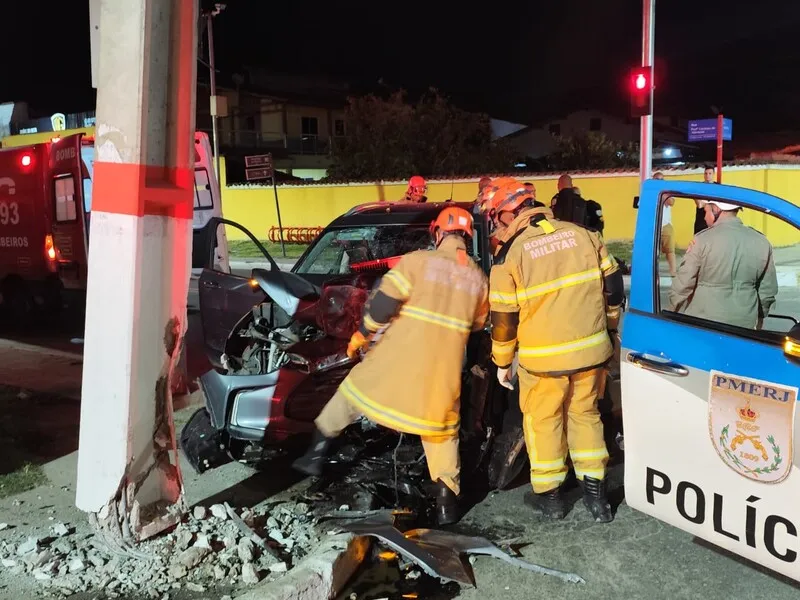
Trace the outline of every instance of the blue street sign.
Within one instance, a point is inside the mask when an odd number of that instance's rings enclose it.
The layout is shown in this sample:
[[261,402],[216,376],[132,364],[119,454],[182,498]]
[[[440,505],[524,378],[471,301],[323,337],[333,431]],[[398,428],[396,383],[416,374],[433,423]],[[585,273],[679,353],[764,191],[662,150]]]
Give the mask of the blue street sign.
[[[692,142],[705,141],[716,141],[717,137],[717,124],[718,120],[715,118],[713,119],[706,119],[689,121],[688,130],[688,141]],[[732,119],[723,118],[723,141],[730,141],[732,138]]]

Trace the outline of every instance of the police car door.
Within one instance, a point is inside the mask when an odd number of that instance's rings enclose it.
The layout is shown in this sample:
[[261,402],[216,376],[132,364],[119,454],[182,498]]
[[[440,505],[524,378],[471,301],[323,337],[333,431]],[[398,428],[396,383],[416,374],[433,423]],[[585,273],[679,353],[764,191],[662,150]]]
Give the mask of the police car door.
[[[800,461],[797,408],[800,376],[800,268],[800,208],[780,198],[742,188],[686,182],[648,181],[643,185],[635,237],[630,306],[623,327],[621,362],[623,412],[625,436],[625,488],[628,505],[800,582]],[[669,196],[677,199],[670,213],[679,251],[691,240],[696,199],[714,199],[747,207],[740,214],[744,223],[764,233],[773,245],[778,282],[778,299],[760,330],[741,328],[669,311],[668,292],[672,282],[665,271],[661,249],[662,207]]]

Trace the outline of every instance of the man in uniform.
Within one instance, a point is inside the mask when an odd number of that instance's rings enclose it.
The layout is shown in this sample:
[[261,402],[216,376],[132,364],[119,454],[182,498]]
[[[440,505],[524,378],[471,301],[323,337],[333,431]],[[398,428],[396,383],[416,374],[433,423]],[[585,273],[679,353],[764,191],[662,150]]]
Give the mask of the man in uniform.
[[740,209],[737,205],[714,200],[704,203],[706,229],[696,234],[683,258],[669,293],[670,310],[704,319],[750,329],[759,328],[775,302],[778,289],[772,246],[763,234],[743,224],[737,215]]
[[614,351],[607,330],[615,329],[624,295],[623,280],[615,262],[608,254],[599,235],[573,223],[556,220],[549,208],[533,207],[533,198],[521,184],[511,182],[497,190],[487,207],[491,219],[507,227],[503,246],[495,258],[490,280],[493,359],[498,368],[498,380],[507,387],[513,376],[511,369],[515,351],[519,353],[520,400],[525,438],[530,460],[533,494],[526,495],[526,502],[549,518],[563,519],[566,509],[561,489],[569,470],[566,461],[569,450],[576,475],[583,488],[585,505],[596,521],[610,522],[613,516],[606,497],[605,468],[608,458],[597,402],[604,392],[605,366]]
[[427,202],[427,185],[425,179],[419,175],[415,175],[410,178],[407,189],[401,202],[405,202],[422,203]]
[[311,448],[292,466],[308,475],[319,476],[333,439],[361,415],[383,426],[405,433],[421,436],[431,478],[437,485],[437,517],[440,525],[458,521],[457,497],[460,492],[459,433],[462,366],[469,333],[484,328],[488,314],[488,287],[486,277],[467,253],[467,243],[473,232],[473,220],[468,211],[455,206],[443,209],[431,227],[437,250],[417,251],[404,256],[397,265],[384,276],[377,291],[371,298],[359,329],[352,337],[346,352],[353,359],[377,331],[385,329],[380,340],[352,370],[315,421],[317,429]]

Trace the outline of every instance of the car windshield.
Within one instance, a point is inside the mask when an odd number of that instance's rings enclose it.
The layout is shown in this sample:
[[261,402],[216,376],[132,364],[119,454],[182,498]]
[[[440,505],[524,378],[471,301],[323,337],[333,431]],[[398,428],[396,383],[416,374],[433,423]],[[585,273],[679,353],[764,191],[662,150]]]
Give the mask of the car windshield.
[[312,274],[335,275],[351,273],[351,265],[361,263],[400,256],[416,250],[434,248],[427,226],[413,225],[383,225],[381,226],[357,226],[333,229],[326,232],[319,238],[310,251],[298,264],[294,270],[297,274]]

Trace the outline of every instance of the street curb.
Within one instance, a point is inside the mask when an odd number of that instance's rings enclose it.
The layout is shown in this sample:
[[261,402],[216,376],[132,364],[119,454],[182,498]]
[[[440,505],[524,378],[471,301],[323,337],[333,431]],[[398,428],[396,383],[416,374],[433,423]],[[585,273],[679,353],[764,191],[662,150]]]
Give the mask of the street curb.
[[370,547],[371,538],[349,534],[339,534],[330,536],[319,544],[316,549],[283,577],[275,581],[267,583],[247,591],[243,594],[235,596],[236,600],[331,600],[339,594],[364,560]]
[[0,338],[0,350],[4,349],[19,350],[51,356],[66,358],[81,361],[84,359],[83,354],[64,351],[41,346],[34,345],[3,338]]

